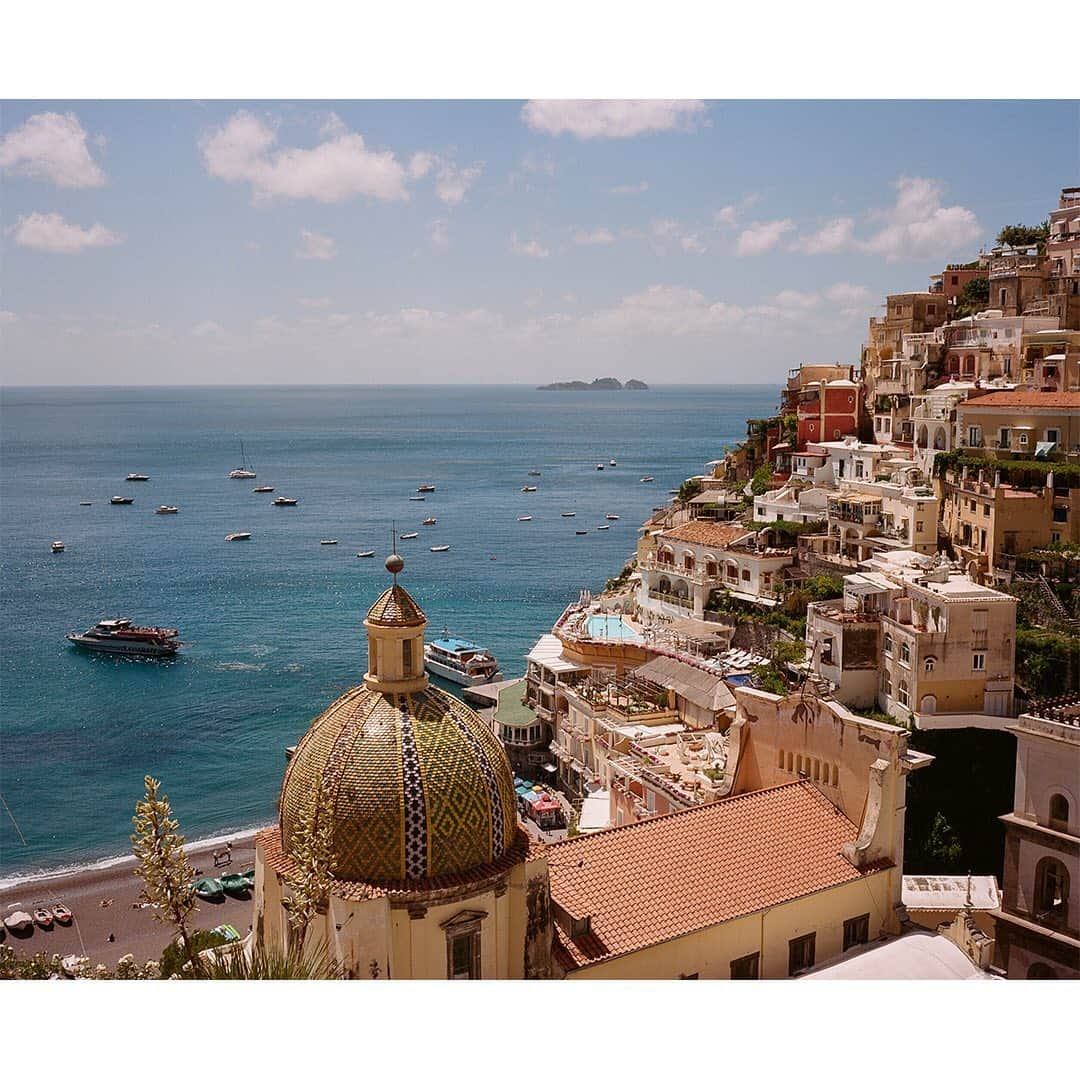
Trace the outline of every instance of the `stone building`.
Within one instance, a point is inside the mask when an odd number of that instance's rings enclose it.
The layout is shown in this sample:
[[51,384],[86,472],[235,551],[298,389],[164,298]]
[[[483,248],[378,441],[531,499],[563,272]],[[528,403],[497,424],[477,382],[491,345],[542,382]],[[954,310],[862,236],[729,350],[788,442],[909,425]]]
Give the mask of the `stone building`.
[[996,964],[1012,979],[1080,979],[1080,891],[1072,884],[1080,879],[1080,697],[1043,702],[1018,718],[1008,729],[1018,738],[1014,808],[1002,817],[1006,832],[1002,906],[997,918]]

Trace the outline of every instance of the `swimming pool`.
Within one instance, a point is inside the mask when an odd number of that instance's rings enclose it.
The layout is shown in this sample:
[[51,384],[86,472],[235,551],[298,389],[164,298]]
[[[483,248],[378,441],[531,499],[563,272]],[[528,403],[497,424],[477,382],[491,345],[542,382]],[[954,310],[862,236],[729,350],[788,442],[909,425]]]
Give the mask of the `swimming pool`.
[[612,641],[641,642],[643,638],[617,615],[589,615],[586,621],[586,631],[592,637]]

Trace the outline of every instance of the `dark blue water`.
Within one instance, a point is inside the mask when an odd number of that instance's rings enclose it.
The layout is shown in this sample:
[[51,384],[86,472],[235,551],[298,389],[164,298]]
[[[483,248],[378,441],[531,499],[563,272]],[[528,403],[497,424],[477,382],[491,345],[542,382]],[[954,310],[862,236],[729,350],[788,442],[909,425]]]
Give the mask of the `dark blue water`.
[[[0,400],[3,634],[0,743],[0,791],[26,839],[24,845],[8,813],[0,806],[0,877],[110,857],[128,850],[131,813],[147,772],[160,778],[188,837],[218,835],[272,819],[284,766],[283,747],[296,742],[309,721],[365,672],[364,613],[389,580],[383,566],[393,522],[421,538],[398,543],[408,562],[401,581],[425,608],[433,631],[449,630],[491,648],[508,678],[523,672],[523,655],[583,586],[598,591],[632,553],[638,526],[667,491],[745,435],[745,417],[767,415],[777,400],[773,387],[684,387],[636,393],[542,393],[526,388],[32,389],[6,390]],[[63,635],[114,614],[177,628],[192,645],[173,663],[136,662],[84,654],[68,645]],[[255,482],[226,479],[239,460],[238,433],[259,476]],[[297,508],[275,508],[251,487],[265,483],[301,500]],[[422,503],[407,499],[426,481],[439,488]],[[224,543],[226,532],[251,531],[249,543]],[[607,512],[621,515],[608,532],[595,532]],[[159,503],[180,505],[179,515],[154,516]],[[152,476],[145,485],[122,481],[133,470]],[[131,507],[109,505],[117,493],[136,497]],[[358,561],[355,552],[372,547],[379,557]],[[64,555],[49,552],[57,537],[68,545]],[[619,467],[595,470],[614,456]]]

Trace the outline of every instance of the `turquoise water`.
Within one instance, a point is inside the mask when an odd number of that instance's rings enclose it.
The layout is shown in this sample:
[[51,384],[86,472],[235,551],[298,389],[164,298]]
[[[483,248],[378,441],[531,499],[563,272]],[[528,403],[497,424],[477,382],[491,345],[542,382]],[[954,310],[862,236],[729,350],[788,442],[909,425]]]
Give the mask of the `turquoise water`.
[[[0,396],[0,604],[6,629],[0,663],[0,791],[15,820],[0,806],[0,877],[106,858],[128,851],[131,813],[146,773],[159,777],[189,838],[219,835],[272,819],[284,765],[283,750],[334,697],[363,677],[366,652],[362,616],[389,579],[382,565],[393,528],[421,536],[398,544],[407,564],[401,580],[429,614],[431,638],[446,631],[491,649],[507,678],[522,673],[525,653],[583,587],[597,592],[633,552],[638,526],[667,491],[745,434],[745,417],[766,415],[777,401],[774,387],[671,388],[639,393],[539,393],[527,388],[291,388],[246,389],[17,389]],[[190,645],[174,663],[139,662],[85,654],[69,646],[63,636],[113,614],[176,628]],[[232,481],[241,435],[258,480]],[[408,500],[423,483],[437,484],[423,503]],[[248,543],[223,543],[226,532],[251,531]],[[297,507],[270,507],[276,494],[299,498]],[[109,506],[113,493],[135,496],[133,506]],[[621,515],[606,532],[594,530],[608,512]],[[153,515],[161,502],[180,506],[177,515]],[[148,483],[124,483],[128,472],[148,473]],[[274,484],[275,495],[253,495],[256,484]],[[619,467],[597,472],[595,463],[615,457]],[[68,551],[54,556],[49,543],[59,537]],[[378,558],[358,560],[355,553],[372,547]]]
[[641,636],[627,624],[618,615],[592,615],[587,618],[586,627],[589,634],[594,637],[612,640],[635,642],[642,640]]

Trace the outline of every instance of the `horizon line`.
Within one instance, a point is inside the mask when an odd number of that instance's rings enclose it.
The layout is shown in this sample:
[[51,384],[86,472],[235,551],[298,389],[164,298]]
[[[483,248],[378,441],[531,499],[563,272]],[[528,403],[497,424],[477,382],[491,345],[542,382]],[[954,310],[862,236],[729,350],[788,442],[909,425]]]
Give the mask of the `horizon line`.
[[[530,382],[498,383],[437,383],[325,383],[283,382],[279,383],[214,383],[76,384],[29,384],[14,383],[0,384],[0,393],[5,390],[24,389],[196,389],[351,388],[394,389],[459,387],[472,389],[483,388],[516,388],[545,389]],[[776,382],[703,382],[649,383],[648,389],[714,386],[734,386],[763,387],[781,384],[785,381],[779,378]],[[618,391],[601,390],[597,393],[613,393]],[[632,389],[630,393],[641,393]]]

